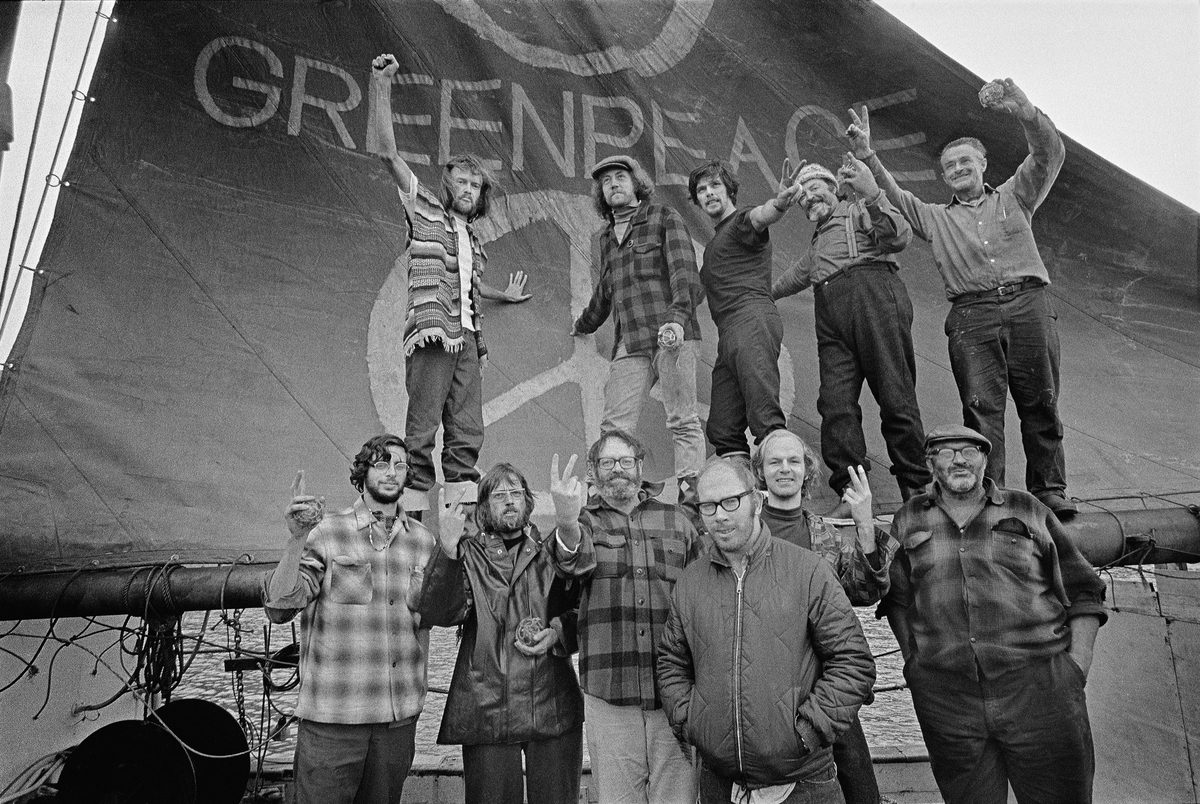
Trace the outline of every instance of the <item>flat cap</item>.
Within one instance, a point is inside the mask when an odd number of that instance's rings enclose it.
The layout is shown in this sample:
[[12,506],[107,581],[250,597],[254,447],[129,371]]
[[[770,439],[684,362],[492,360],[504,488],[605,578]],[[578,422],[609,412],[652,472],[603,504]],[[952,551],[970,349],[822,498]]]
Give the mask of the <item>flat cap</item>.
[[597,163],[590,173],[593,179],[597,178],[603,171],[615,168],[622,168],[630,172],[631,174],[640,168],[639,163],[634,158],[624,155],[615,155],[606,158]]
[[962,425],[950,424],[938,426],[929,431],[925,438],[925,450],[938,443],[948,441],[964,441],[973,442],[984,448],[985,452],[990,452],[992,446],[990,441],[977,431]]

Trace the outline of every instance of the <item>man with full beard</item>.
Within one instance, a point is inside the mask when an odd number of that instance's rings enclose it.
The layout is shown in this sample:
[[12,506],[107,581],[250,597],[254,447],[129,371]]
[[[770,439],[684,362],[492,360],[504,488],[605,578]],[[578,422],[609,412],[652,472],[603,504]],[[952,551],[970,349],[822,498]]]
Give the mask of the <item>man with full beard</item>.
[[[498,463],[482,477],[475,517],[480,531],[472,538],[462,538],[465,516],[441,516],[440,546],[426,570],[418,608],[424,625],[461,626],[461,642],[437,742],[461,745],[466,804],[488,804],[527,801],[531,804],[574,804],[578,800],[582,759],[582,705],[578,683],[569,658],[573,633],[563,611],[554,609],[556,569],[548,539],[530,521],[535,498],[524,476],[512,464]],[[555,516],[575,523],[583,488],[571,474],[574,460],[568,463],[563,480],[557,477],[557,455],[551,469],[560,486],[571,485]]]
[[[913,310],[905,285],[897,274],[899,265],[895,255],[911,242],[912,227],[887,199],[864,164],[849,158],[838,174],[857,195],[857,202],[838,197],[839,181],[829,170],[818,164],[808,164],[799,172],[800,204],[815,227],[811,246],[798,264],[775,281],[771,293],[776,300],[813,287],[820,380],[817,408],[821,416],[821,453],[830,473],[828,483],[841,496],[850,484],[853,467],[871,468],[862,428],[862,413],[859,401],[864,379],[879,404],[882,431],[902,499],[907,499],[923,490],[931,478],[923,459],[923,429],[915,391],[916,367],[911,329]],[[829,515],[846,518],[851,510],[843,501]]]
[[263,603],[268,618],[275,623],[287,622],[300,613],[300,686],[295,711],[300,723],[294,760],[296,800],[301,804],[397,804],[414,755],[416,722],[425,701],[428,631],[407,604],[410,578],[424,566],[436,547],[432,534],[397,506],[407,476],[407,456],[402,438],[387,434],[368,439],[354,459],[349,481],[361,494],[351,507],[337,513],[325,512],[323,499],[304,494],[303,472],[299,472],[285,517],[290,534],[278,567],[264,580]]
[[575,527],[559,527],[555,547],[561,569],[583,579],[579,612],[580,668],[591,767],[600,802],[640,802],[692,804],[696,797],[696,773],[689,750],[677,741],[666,719],[655,678],[658,646],[674,582],[700,549],[699,536],[682,508],[655,499],[662,485],[642,482],[643,445],[623,430],[604,433],[588,451],[589,470],[598,492],[582,509]]

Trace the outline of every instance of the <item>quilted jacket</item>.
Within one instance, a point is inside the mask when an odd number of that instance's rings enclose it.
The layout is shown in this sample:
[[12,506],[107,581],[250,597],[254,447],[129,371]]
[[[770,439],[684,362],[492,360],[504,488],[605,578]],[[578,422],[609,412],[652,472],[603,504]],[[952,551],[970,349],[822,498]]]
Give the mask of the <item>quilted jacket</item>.
[[696,746],[706,766],[718,775],[752,788],[800,781],[827,770],[833,763],[831,747],[837,733],[845,730],[871,690],[875,677],[874,662],[855,613],[828,563],[812,552],[772,537],[752,556],[741,580],[718,547],[711,546],[707,557],[693,562],[676,584],[658,660],[660,689],[669,721],[686,741]]

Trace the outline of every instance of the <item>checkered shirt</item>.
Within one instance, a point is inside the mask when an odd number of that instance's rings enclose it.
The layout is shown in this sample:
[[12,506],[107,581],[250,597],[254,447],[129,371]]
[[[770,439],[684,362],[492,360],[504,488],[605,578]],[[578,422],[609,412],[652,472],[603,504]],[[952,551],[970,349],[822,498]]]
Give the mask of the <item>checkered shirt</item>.
[[1069,649],[1071,636],[1066,621],[1075,616],[1093,615],[1105,620],[1103,583],[1050,510],[1029,493],[997,487],[986,479],[984,507],[961,530],[942,506],[940,489],[908,501],[893,520],[893,535],[902,543],[891,568],[891,589],[878,609],[885,614],[896,608],[906,608],[917,661],[924,667],[977,677],[979,668],[987,678]]
[[557,564],[564,572],[583,578],[578,624],[580,636],[579,665],[581,686],[585,692],[616,706],[638,706],[646,711],[662,708],[655,673],[659,642],[669,609],[671,592],[684,567],[701,553],[700,537],[682,508],[656,500],[643,488],[640,502],[628,516],[613,508],[597,496],[580,513],[581,540],[576,553],[567,553],[556,537],[551,543]]
[[[419,577],[435,547],[434,536],[419,523],[400,514],[389,535],[360,497],[349,510],[326,514],[322,522],[310,533],[304,548],[296,588],[276,600],[267,598],[272,572],[264,580],[262,595],[266,614],[273,623],[284,623],[301,613],[300,688],[295,712],[298,717],[321,722],[349,724],[396,722],[414,717],[422,711],[426,690],[426,663],[429,630],[419,627],[418,617],[409,610],[408,599],[411,576]],[[379,546],[388,545],[382,552],[374,550],[370,538]]]
[[666,323],[678,323],[683,327],[685,340],[699,340],[701,336],[696,314],[702,291],[690,236],[680,216],[674,210],[658,204],[642,202],[631,221],[625,239],[618,243],[612,222],[601,235],[599,278],[589,303],[574,324],[575,331],[586,334],[596,331],[612,312],[615,329],[613,356],[619,344],[624,343],[628,354],[648,354],[656,348],[659,328]]

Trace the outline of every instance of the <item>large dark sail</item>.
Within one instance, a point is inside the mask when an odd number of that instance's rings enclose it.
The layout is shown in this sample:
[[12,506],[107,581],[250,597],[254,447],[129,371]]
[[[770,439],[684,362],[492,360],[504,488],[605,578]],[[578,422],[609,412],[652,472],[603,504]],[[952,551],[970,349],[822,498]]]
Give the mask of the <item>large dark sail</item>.
[[[743,203],[768,197],[785,157],[838,164],[847,106],[870,105],[877,147],[898,178],[927,199],[945,198],[934,159],[941,144],[969,131],[989,145],[990,179],[1006,178],[1025,153],[1017,123],[981,109],[974,95],[982,83],[871,3],[713,0],[525,5],[498,0],[327,3],[295,2],[119,3],[105,43],[24,327],[0,387],[0,572],[134,565],[165,561],[271,560],[284,534],[279,514],[296,468],[309,469],[309,487],[335,501],[350,496],[346,462],[368,434],[403,430],[405,399],[400,333],[405,285],[393,266],[406,234],[396,194],[367,137],[369,61],[378,52],[395,52],[403,74],[394,91],[399,145],[427,183],[450,152],[473,151],[494,162],[504,189],[483,231],[493,285],[520,269],[531,275],[532,302],[483,310],[492,359],[485,375],[486,464],[504,458],[540,479],[552,453],[581,452],[594,437],[611,330],[585,340],[569,338],[570,321],[591,292],[593,234],[601,224],[589,201],[589,166],[614,152],[631,151],[651,170],[659,198],[684,213],[696,241],[706,241],[710,224],[686,201],[685,173],[702,158],[729,158],[738,169]],[[1114,490],[1178,491],[1197,488],[1200,471],[1197,215],[1069,140],[1066,167],[1035,221],[1063,331],[1063,406],[1072,492],[1085,496]],[[920,400],[928,423],[960,418],[941,327],[947,304],[927,246],[917,243],[901,257],[917,313]],[[794,430],[816,440],[816,367],[811,296],[782,302],[787,324],[784,397]],[[806,248],[811,229],[797,214],[772,230],[780,271]],[[668,474],[672,455],[658,408],[650,405],[640,430],[652,446],[650,476]],[[706,347],[700,387],[704,398],[716,337],[704,308]],[[876,432],[868,444],[881,467],[887,458]]]

